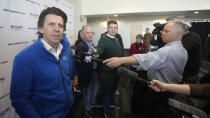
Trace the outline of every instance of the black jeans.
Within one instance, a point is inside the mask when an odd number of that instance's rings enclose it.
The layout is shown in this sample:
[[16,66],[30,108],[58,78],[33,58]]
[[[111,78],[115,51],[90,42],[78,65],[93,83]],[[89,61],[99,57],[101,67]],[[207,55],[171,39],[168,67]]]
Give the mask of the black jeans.
[[103,92],[103,99],[104,111],[106,113],[111,113],[111,110],[110,105],[112,104],[115,91],[116,91],[118,83],[118,77],[116,73],[117,72],[100,72],[100,76]]

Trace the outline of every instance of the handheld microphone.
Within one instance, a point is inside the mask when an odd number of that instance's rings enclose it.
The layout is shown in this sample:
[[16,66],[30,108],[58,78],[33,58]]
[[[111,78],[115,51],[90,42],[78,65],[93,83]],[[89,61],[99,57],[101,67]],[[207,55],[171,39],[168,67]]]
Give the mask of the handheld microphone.
[[103,63],[103,60],[101,59],[97,59],[99,58],[92,57],[92,61],[99,62],[99,63]]
[[148,85],[150,85],[150,82],[139,77],[137,73],[130,70],[124,67],[119,67],[117,73],[118,75],[122,75],[130,78],[136,80],[140,81]]
[[103,63],[103,61],[104,60],[100,59],[93,57],[94,54],[96,53],[91,54],[93,53],[83,52],[87,55],[92,56],[92,58],[91,60],[96,62]]
[[169,98],[168,101],[169,106],[173,107],[174,108],[182,111],[186,113],[191,115],[194,114],[200,117],[201,118],[208,118],[207,114],[203,111],[202,110],[197,108],[184,103],[183,103],[171,98]]
[[[97,59],[99,58],[92,57],[92,59],[91,60],[96,62],[103,63],[103,60],[101,59]],[[80,60],[82,59],[83,58],[77,55],[74,55],[75,58],[79,60]]]

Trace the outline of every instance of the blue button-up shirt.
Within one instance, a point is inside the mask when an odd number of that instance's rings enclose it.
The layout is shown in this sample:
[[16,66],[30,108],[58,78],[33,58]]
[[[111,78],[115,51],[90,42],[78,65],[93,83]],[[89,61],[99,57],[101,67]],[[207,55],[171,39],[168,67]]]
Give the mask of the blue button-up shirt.
[[[88,46],[89,47],[88,52],[88,53],[92,55],[93,53],[94,49],[94,46],[92,40],[91,42],[84,40]],[[96,69],[97,67],[97,63],[95,62],[93,62],[93,69]],[[91,55],[91,60],[92,58],[92,57]]]
[[175,41],[173,42],[167,43],[165,46],[156,51],[147,53],[148,54],[140,54],[132,55],[135,57],[139,64],[137,67],[137,70],[147,70],[148,72],[148,76],[149,80],[153,80],[154,79],[159,80],[163,82],[170,83],[179,83],[181,82],[184,69],[186,63],[188,58],[188,56],[187,52],[180,41]]

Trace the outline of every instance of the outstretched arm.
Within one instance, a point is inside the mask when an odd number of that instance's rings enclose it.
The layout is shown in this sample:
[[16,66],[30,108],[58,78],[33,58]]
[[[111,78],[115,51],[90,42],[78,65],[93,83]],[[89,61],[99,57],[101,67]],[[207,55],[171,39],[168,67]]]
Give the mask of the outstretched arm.
[[150,85],[148,86],[157,92],[158,92],[162,91],[161,92],[165,91],[172,92],[181,93],[185,94],[190,95],[190,86],[186,84],[169,84],[161,82],[158,80],[152,80]]
[[104,63],[108,66],[112,68],[117,67],[123,64],[138,64],[138,63],[135,57],[131,56],[127,56],[129,57],[115,57],[104,60],[103,63]]

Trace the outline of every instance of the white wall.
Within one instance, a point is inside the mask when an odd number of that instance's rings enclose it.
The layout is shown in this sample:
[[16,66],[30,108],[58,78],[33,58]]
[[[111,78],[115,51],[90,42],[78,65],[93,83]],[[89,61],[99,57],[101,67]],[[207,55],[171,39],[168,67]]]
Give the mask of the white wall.
[[87,20],[86,17],[82,16],[84,17],[81,17],[81,6],[82,8],[81,4],[81,0],[65,0],[67,1],[73,5],[74,7],[74,28],[72,34],[73,32],[73,37],[70,38],[69,41],[70,39],[70,44],[73,45],[74,45],[75,41],[77,40],[77,36],[78,32],[81,28],[83,25],[87,24]]
[[124,13],[132,13],[147,12],[151,12],[170,11],[177,11],[196,10],[201,10],[210,9],[210,0],[82,0],[82,14],[85,15],[90,15],[105,14]]
[[[145,34],[145,30],[146,28],[150,28],[150,33],[154,29],[153,24],[157,22],[158,21],[163,23],[165,22],[165,18],[159,18],[156,16],[152,16],[136,17],[132,16],[130,17],[119,17],[118,20],[119,27],[118,31],[120,35],[121,34],[123,41],[124,47],[128,49],[129,49],[131,44],[130,40],[131,36],[131,26],[134,25],[142,25],[143,32],[138,32],[143,35]],[[94,44],[97,45],[98,41],[102,32],[103,34],[106,30],[106,26],[107,18],[89,18],[87,22],[87,23],[93,27],[93,30],[95,34],[94,37]],[[185,21],[187,20],[178,19],[174,19],[177,20]]]

